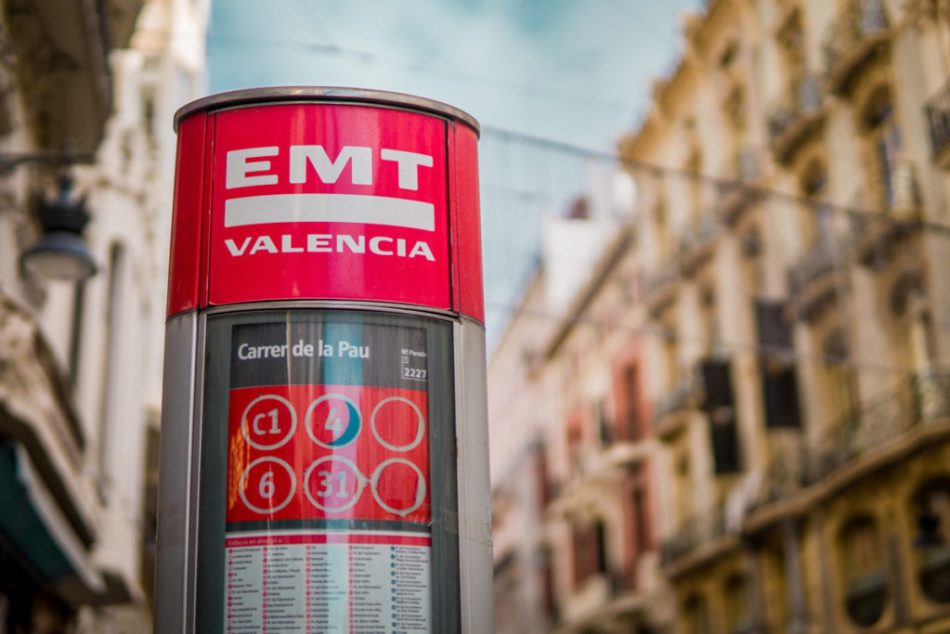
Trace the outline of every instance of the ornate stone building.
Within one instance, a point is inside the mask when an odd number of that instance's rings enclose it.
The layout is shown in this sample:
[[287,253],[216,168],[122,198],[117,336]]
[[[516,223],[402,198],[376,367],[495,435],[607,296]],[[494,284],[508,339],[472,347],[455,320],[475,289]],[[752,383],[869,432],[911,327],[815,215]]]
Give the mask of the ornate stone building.
[[[171,124],[173,109],[203,90],[204,36],[209,7],[207,1],[173,0],[77,2],[5,0],[0,3],[0,233],[0,495],[0,632],[129,632],[150,630],[154,488],[160,395],[165,272],[175,136]],[[29,266],[25,257],[65,224],[77,229],[70,216],[85,208],[90,216],[81,240],[96,274],[76,283],[49,279]]]
[[[657,556],[643,561],[673,609],[643,623],[684,633],[906,631],[950,630],[950,286],[944,278],[950,259],[950,7],[941,0],[711,0],[684,25],[684,53],[672,73],[654,86],[649,112],[638,129],[620,141],[621,158],[637,183],[637,203],[622,264],[592,271],[591,295],[573,308],[571,336],[545,347],[534,373],[564,379],[539,398],[565,440],[548,448],[549,477],[565,483],[548,507],[544,544],[557,557],[589,551],[588,537],[558,533],[554,515],[576,526],[568,507],[608,508],[587,513],[608,528],[610,513],[620,508],[605,484],[586,492],[571,483],[612,465],[612,447],[583,462],[571,458],[595,429],[600,398],[616,405],[624,399],[623,381],[582,389],[621,364],[631,346],[637,353],[649,470],[645,510]],[[583,576],[554,566],[555,599],[565,631],[621,631],[610,606],[635,604],[643,593],[620,584],[607,585],[593,620],[573,619],[572,600],[589,592]],[[599,572],[616,570],[638,539],[593,523]],[[507,339],[498,353],[520,347]],[[551,464],[570,465],[561,477]],[[611,301],[615,288],[627,294]]]

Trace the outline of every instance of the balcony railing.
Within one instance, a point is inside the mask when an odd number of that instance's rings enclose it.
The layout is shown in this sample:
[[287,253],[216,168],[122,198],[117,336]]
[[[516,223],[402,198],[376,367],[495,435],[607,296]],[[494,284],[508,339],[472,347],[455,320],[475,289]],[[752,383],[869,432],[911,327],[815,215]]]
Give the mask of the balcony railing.
[[815,132],[820,129],[823,118],[823,102],[820,82],[817,76],[803,73],[792,82],[786,95],[770,110],[768,122],[771,150],[779,162],[786,163],[794,156],[796,150]]
[[922,219],[922,203],[913,163],[900,158],[886,177],[872,182],[857,195],[851,217],[852,249],[857,260],[864,265],[877,264],[888,260],[890,254],[903,238],[919,227]]
[[790,294],[790,304],[792,312],[796,317],[805,318],[836,289],[835,272],[844,259],[839,240],[829,236],[819,235],[807,250],[792,266],[788,272],[788,282]]
[[924,109],[928,123],[933,161],[944,169],[950,168],[950,79],[926,102]]
[[719,233],[720,226],[717,217],[712,209],[703,214],[685,231],[680,240],[679,249],[681,265],[684,273],[690,275],[711,257],[716,239]]
[[825,75],[829,90],[835,93],[845,92],[858,72],[882,43],[886,40],[888,33],[888,21],[883,0],[847,0],[828,29],[824,41]]
[[695,551],[705,543],[709,543],[726,534],[726,525],[724,509],[720,506],[708,512],[698,514],[685,519],[671,537],[663,541],[660,546],[660,566],[668,566],[676,563]]
[[724,170],[734,183],[723,184],[720,188],[720,197],[717,205],[721,222],[731,225],[735,224],[742,212],[753,202],[762,195],[762,191],[754,186],[762,174],[760,153],[757,147],[743,146],[735,153],[731,159],[730,169]]
[[807,454],[805,476],[806,483],[816,482],[826,477],[871,451],[881,448],[898,439],[914,428],[939,421],[950,422],[950,372],[943,371],[920,375],[915,375],[903,380],[894,391],[852,409],[831,426],[816,445]]
[[675,289],[682,273],[678,259],[675,254],[665,258],[655,269],[642,273],[640,277],[640,286],[644,300],[651,311],[655,311],[671,302],[675,296]]
[[658,436],[666,436],[670,429],[670,418],[698,407],[701,396],[700,383],[694,371],[688,373],[676,381],[673,385],[655,404],[653,409],[654,423],[655,430]]

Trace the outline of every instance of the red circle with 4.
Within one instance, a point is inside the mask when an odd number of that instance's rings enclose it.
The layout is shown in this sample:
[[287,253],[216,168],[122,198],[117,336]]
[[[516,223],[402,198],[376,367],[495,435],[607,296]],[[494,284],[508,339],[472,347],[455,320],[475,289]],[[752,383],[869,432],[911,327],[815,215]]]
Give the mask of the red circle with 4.
[[295,409],[287,399],[276,395],[262,395],[251,401],[244,410],[241,420],[241,433],[245,440],[253,447],[260,450],[271,450],[279,448],[285,444],[293,437],[297,424],[297,419]]
[[345,395],[330,393],[319,397],[310,404],[305,415],[305,427],[309,436],[317,445],[329,449],[334,449],[348,445],[358,438],[361,430],[361,415],[358,407],[354,401]]

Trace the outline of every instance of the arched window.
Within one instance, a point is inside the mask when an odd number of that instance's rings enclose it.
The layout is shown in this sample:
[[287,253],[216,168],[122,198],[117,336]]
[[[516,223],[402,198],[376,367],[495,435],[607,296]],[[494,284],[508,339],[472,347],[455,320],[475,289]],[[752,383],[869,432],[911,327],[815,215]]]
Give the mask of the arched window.
[[871,516],[858,516],[850,520],[843,526],[839,535],[840,560],[844,591],[846,611],[850,619],[859,626],[869,627],[875,624],[882,616],[888,600],[888,584],[883,546],[877,525]]
[[915,519],[916,533],[913,537],[913,544],[917,553],[917,580],[923,594],[932,601],[940,603],[950,603],[950,475],[930,480],[919,488],[911,503],[911,511]]

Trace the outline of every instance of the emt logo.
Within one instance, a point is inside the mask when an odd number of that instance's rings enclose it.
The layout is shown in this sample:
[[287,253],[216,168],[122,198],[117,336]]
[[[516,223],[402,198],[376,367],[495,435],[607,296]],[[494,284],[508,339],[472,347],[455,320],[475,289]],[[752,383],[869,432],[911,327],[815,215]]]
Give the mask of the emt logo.
[[[432,203],[388,196],[330,193],[286,193],[235,197],[225,201],[224,226],[228,228],[266,224],[312,222],[372,224],[428,231],[435,230],[435,211]],[[235,257],[260,253],[343,252],[414,258],[418,256],[434,262],[433,252],[426,241],[376,235],[368,240],[365,235],[335,234],[280,235],[277,239],[269,235],[249,236],[242,240],[226,239],[225,243],[230,254]],[[286,181],[291,184],[305,183],[312,169],[323,184],[335,184],[349,164],[350,182],[355,185],[374,185],[373,148],[361,146],[344,146],[333,160],[322,145],[290,145]],[[280,184],[280,175],[273,170],[271,159],[280,155],[279,146],[262,146],[228,151],[226,157],[225,190]],[[433,166],[433,156],[383,147],[380,151],[380,163],[394,163],[398,190],[419,191],[419,170]]]

